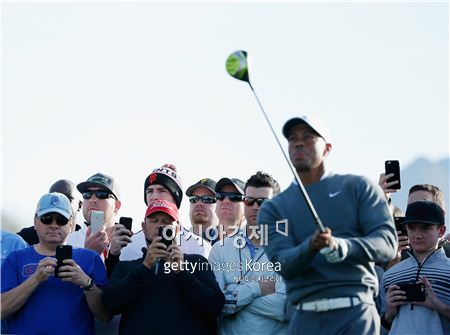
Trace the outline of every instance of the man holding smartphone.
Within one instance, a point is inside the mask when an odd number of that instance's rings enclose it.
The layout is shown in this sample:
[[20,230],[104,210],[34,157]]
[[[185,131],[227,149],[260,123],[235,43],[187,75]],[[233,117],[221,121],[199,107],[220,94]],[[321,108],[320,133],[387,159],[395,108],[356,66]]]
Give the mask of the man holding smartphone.
[[[183,196],[182,184],[176,168],[173,164],[166,164],[153,170],[144,180],[144,201],[147,206],[154,200],[163,200],[171,202],[180,208]],[[208,257],[211,248],[209,244],[200,237],[188,230],[180,223],[181,232],[178,241],[180,247],[183,252],[187,254],[197,254]],[[146,247],[145,234],[141,231],[131,236],[132,243],[124,248],[120,256],[120,260],[130,260],[139,259],[142,255],[142,249]]]
[[64,261],[58,272],[58,277],[54,276],[55,268],[57,264],[55,257],[57,247],[65,243],[66,239],[74,224],[73,219],[73,212],[69,200],[65,195],[58,193],[50,193],[42,196],[36,209],[34,223],[39,239],[39,243],[33,246],[12,252],[6,259],[2,266],[1,299],[2,318],[8,318],[10,334],[94,334],[94,316],[100,320],[105,321],[109,320],[109,314],[103,307],[101,300],[101,289],[107,282],[105,268],[99,256],[93,251],[80,248],[73,249],[73,257]]
[[116,255],[117,261],[122,249],[131,241],[132,232],[127,229],[122,225],[116,225],[115,222],[118,212],[121,206],[120,195],[117,183],[114,178],[103,173],[97,173],[78,185],[77,188],[83,196],[82,209],[87,225],[81,229],[69,235],[68,244],[78,247],[82,247],[93,250],[100,254],[103,260],[108,259],[109,255]]
[[119,330],[119,334],[175,334],[179,333],[200,335],[215,334],[217,326],[217,318],[224,303],[224,298],[206,259],[200,255],[192,255],[184,254],[174,242],[165,244],[159,232],[161,227],[173,227],[178,233],[180,229],[177,205],[164,200],[154,200],[149,203],[142,227],[148,247],[146,253],[139,259],[128,261],[120,261],[115,267],[110,280],[110,284],[106,287],[102,297],[105,306],[114,314],[122,314]]
[[319,230],[295,180],[286,190],[270,200],[265,201],[259,211],[258,222],[260,226],[267,225],[269,242],[265,250],[271,261],[281,263],[280,273],[286,282],[288,300],[294,305],[295,311],[290,321],[289,332],[294,335],[302,332],[306,334],[377,334],[379,330],[379,319],[373,298],[379,288],[373,264],[386,262],[394,257],[397,245],[394,223],[380,188],[374,185],[364,177],[347,174],[343,175],[330,172],[326,169],[325,162],[332,149],[332,140],[327,127],[317,118],[303,116],[289,119],[283,127],[283,134],[287,140],[290,159],[300,178],[325,228],[324,233]]
[[[446,229],[443,209],[432,201],[419,200],[408,205],[404,222],[406,226],[411,248],[410,257],[395,265],[385,272],[382,282],[380,297],[382,303],[381,312],[381,324],[393,334],[450,334],[450,261],[439,244],[440,239],[444,236]],[[424,285],[426,290],[425,301],[416,296],[410,297],[404,284],[410,284],[417,291],[420,285]]]

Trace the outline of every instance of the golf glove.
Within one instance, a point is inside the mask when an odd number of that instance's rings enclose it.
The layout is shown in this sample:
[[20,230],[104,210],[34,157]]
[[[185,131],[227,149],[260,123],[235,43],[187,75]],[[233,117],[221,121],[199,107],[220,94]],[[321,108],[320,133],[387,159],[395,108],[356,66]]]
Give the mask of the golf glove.
[[335,247],[326,247],[321,249],[320,252],[326,259],[329,263],[336,263],[341,262],[347,257],[348,253],[348,246],[345,240],[340,238],[333,238],[334,246]]

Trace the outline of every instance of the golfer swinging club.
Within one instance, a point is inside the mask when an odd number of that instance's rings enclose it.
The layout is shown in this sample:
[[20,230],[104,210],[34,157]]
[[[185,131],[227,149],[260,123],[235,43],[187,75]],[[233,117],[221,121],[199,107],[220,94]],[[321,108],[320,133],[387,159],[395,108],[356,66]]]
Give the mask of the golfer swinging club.
[[294,308],[289,328],[290,334],[378,334],[380,321],[374,302],[374,296],[378,290],[378,284],[374,268],[374,262],[384,263],[394,258],[397,247],[395,228],[385,200],[381,190],[363,177],[352,175],[339,175],[326,170],[325,160],[332,150],[331,138],[326,126],[319,119],[303,116],[288,120],[283,127],[283,134],[288,142],[289,157],[299,176],[325,228],[323,232],[319,230],[295,180],[283,193],[262,204],[258,218],[258,224],[268,226],[268,245],[265,249],[271,261],[281,263],[280,273],[286,282],[287,290],[287,298]]

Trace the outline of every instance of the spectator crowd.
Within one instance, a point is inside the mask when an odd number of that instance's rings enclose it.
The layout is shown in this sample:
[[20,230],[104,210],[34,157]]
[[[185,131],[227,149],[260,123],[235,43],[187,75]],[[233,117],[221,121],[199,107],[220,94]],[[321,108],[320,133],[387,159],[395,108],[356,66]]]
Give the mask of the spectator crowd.
[[[333,149],[331,133],[325,124],[318,118],[303,116],[288,120],[282,130],[288,144],[289,158],[303,185],[294,180],[284,191],[270,174],[260,171],[246,178],[224,177],[217,181],[203,176],[184,191],[177,169],[172,163],[155,168],[145,177],[143,195],[147,208],[141,219],[140,230],[135,234],[120,216],[121,196],[118,180],[104,173],[96,173],[78,184],[66,179],[57,180],[37,202],[33,224],[16,233],[1,230],[1,334],[381,334],[450,334],[450,244],[446,238],[444,195],[437,185],[417,184],[410,188],[406,212],[402,213],[390,199],[400,180],[393,180],[394,175],[381,173],[377,186],[363,176],[334,174],[325,162]],[[178,211],[185,195],[189,200],[190,229],[182,225]],[[312,202],[312,209],[302,194],[303,187]],[[77,226],[77,216],[82,216],[85,223]],[[323,225],[318,227],[315,213]]]

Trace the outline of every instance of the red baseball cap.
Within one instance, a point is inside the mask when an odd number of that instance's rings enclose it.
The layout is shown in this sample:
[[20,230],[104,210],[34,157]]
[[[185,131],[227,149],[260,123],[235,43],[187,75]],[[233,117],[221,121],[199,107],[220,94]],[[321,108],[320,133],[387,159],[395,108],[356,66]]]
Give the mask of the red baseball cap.
[[173,218],[174,221],[178,222],[179,220],[179,215],[177,206],[173,203],[168,201],[162,200],[155,200],[150,202],[145,214],[145,218],[146,218],[152,214],[158,212],[163,212],[169,215]]

